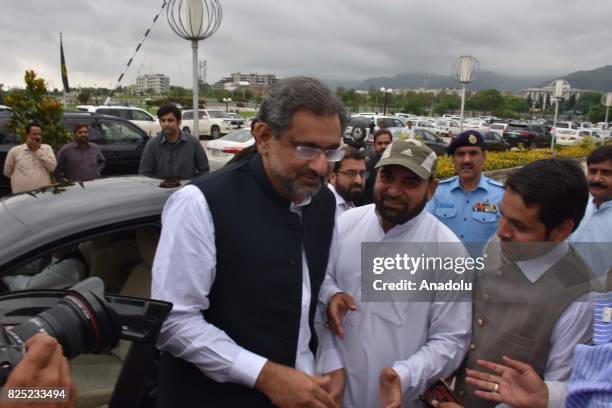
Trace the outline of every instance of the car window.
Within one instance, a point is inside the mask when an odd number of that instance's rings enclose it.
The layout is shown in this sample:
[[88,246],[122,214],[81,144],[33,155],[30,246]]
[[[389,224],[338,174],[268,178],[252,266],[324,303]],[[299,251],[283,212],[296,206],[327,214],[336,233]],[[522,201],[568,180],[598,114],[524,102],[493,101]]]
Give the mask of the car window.
[[[96,127],[92,127],[91,123],[87,124],[88,132],[88,140],[94,143],[101,143],[101,139],[102,139],[101,135],[99,131]],[[75,125],[83,123],[82,121],[77,121],[70,120],[66,121],[62,121],[61,123],[65,129],[69,132],[71,136],[74,134],[74,129]]]
[[193,118],[193,112],[183,112],[182,117],[183,120],[192,120]]
[[97,108],[97,113],[103,114],[106,115],[120,117],[124,118],[127,116],[125,110],[110,108],[99,108],[98,110]]
[[394,126],[397,127],[404,127],[404,125],[400,120],[394,119]]
[[143,142],[143,136],[135,129],[131,127],[128,123],[103,120],[101,123],[101,127],[104,134],[103,144],[129,143],[133,144]]
[[130,110],[131,116],[131,120],[148,121],[153,121],[155,120],[151,116],[146,113],[139,110]]
[[234,132],[230,133],[226,135],[219,139],[220,140],[228,141],[241,142],[245,142],[252,138],[251,131],[250,129],[244,129]]
[[216,110],[209,110],[208,112],[207,110],[208,116],[210,116],[212,118],[222,118],[226,117],[226,116],[225,112]]

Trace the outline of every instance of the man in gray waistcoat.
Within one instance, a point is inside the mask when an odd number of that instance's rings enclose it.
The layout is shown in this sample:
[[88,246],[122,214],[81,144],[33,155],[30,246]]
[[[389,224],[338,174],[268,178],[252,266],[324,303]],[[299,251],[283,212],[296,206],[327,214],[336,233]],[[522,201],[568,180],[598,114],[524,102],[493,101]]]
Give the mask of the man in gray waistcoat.
[[[571,161],[548,159],[534,162],[512,173],[505,183],[506,190],[500,205],[502,214],[495,241],[489,243],[486,253],[488,265],[475,284],[472,329],[472,340],[468,354],[459,375],[455,390],[467,408],[493,407],[496,403],[474,397],[474,388],[465,382],[465,368],[478,369],[477,360],[486,360],[501,363],[504,355],[530,364],[545,381],[568,381],[572,365],[574,347],[578,344],[590,342],[593,311],[592,303],[588,301],[593,275],[589,268],[566,239],[579,224],[583,216],[588,198],[588,189],[586,179],[581,169]],[[491,382],[489,391],[497,393],[499,385]]]

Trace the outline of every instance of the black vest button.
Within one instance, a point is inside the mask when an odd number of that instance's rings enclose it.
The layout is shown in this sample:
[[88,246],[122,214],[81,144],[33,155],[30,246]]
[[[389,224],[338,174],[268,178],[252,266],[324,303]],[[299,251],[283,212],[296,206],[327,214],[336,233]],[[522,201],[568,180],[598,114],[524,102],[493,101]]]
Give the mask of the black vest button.
[[293,258],[289,258],[288,261],[289,264],[292,265],[296,265],[296,260]]

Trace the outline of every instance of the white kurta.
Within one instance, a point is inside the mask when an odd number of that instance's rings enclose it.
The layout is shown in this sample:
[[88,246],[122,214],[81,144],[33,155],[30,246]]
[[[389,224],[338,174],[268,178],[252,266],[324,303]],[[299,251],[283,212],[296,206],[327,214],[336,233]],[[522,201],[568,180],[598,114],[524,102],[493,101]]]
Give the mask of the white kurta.
[[[373,204],[351,209],[338,218],[326,277],[320,292],[321,304],[326,305],[332,294],[342,291],[351,295],[355,300],[358,310],[347,314],[343,323],[345,339],[333,338],[329,332],[322,333],[320,345],[326,357],[318,360],[318,372],[325,373],[343,366],[347,375],[343,403],[344,407],[379,407],[379,374],[384,367],[392,367],[400,376],[403,399],[403,406],[420,406],[419,397],[434,380],[448,376],[459,367],[467,351],[471,330],[472,304],[468,302],[455,303],[447,302],[361,302],[361,242],[457,243],[455,254],[441,254],[445,256],[467,256],[465,250],[453,232],[425,210],[408,222],[397,226],[385,233],[382,228]],[[335,358],[330,358],[329,348],[336,348]],[[444,251],[449,251],[447,243]]]

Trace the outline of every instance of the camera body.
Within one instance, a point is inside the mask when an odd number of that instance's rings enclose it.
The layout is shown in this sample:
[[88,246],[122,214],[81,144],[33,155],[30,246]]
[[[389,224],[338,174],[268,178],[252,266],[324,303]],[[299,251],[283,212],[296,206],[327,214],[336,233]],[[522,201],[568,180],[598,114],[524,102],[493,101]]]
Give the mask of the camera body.
[[[172,304],[168,302],[117,295],[104,294],[104,284],[100,278],[89,278],[67,290],[37,290],[13,292],[0,296],[0,387],[4,384],[13,369],[21,360],[25,352],[25,342],[36,333],[44,332],[56,338],[61,345],[67,358],[72,358],[84,353],[100,353],[109,351],[117,346],[120,339],[132,341],[132,347],[127,357],[114,393],[133,400],[134,391],[142,389],[156,352],[155,343],[163,322],[172,308]],[[125,405],[127,401],[123,400],[117,406],[138,406],[135,404]],[[121,385],[122,377],[125,381]]]

